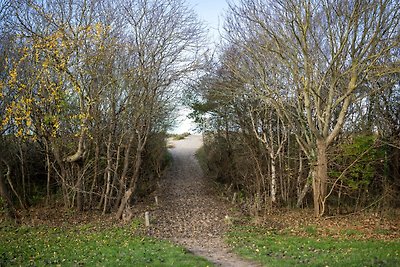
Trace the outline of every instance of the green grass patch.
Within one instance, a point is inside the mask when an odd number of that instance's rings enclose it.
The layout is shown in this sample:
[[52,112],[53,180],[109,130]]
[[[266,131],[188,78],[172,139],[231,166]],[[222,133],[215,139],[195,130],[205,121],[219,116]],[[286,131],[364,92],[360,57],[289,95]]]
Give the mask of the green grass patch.
[[205,259],[194,256],[183,248],[166,241],[162,241],[136,234],[136,223],[128,227],[115,227],[99,229],[91,225],[85,225],[66,228],[60,228],[45,226],[38,227],[20,226],[1,226],[0,233],[0,266],[16,265],[21,266],[42,266],[47,265],[70,266],[191,266],[212,266]]
[[[307,237],[302,237],[279,233],[277,231],[251,227],[235,227],[227,236],[228,242],[234,247],[234,251],[246,258],[258,261],[268,266],[344,266],[348,267],[353,266],[400,266],[400,241],[360,240],[348,239],[342,240],[329,238]],[[312,233],[315,231],[309,229]]]

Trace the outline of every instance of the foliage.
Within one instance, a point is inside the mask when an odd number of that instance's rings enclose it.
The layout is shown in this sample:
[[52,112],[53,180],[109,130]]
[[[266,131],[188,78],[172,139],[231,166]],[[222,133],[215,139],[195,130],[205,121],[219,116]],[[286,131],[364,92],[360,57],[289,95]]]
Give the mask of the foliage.
[[[247,258],[259,261],[268,266],[372,266],[395,266],[400,264],[400,241],[355,240],[347,238],[345,239],[319,238],[318,236],[306,237],[301,237],[280,233],[272,229],[268,230],[259,228],[250,227],[237,227],[227,235],[227,241],[233,246],[235,251]],[[315,231],[311,230],[312,234]]]
[[385,157],[384,159],[385,151],[383,146],[379,146],[377,136],[371,135],[360,135],[352,137],[350,142],[341,144],[340,151],[336,152],[341,156],[336,159],[336,163],[340,167],[336,168],[337,172],[333,172],[332,175],[336,176],[340,175],[340,170],[346,168],[346,166],[350,166],[345,173],[343,180],[346,185],[352,190],[356,190],[362,187],[368,187],[376,176],[384,171],[384,164],[382,167],[382,162],[385,163]]
[[[30,187],[40,184],[45,192],[47,205],[55,191],[61,192],[65,207],[79,210],[101,208],[103,213],[118,211],[116,217],[120,218],[124,210],[135,197],[144,195],[151,191],[165,166],[165,133],[171,125],[174,103],[174,92],[187,75],[199,68],[198,54],[203,34],[202,26],[193,12],[181,0],[143,1],[96,1],[74,0],[65,2],[24,0],[20,1],[0,1],[1,22],[0,27],[0,126],[2,146],[11,147],[32,147],[39,156],[41,182],[32,184],[31,178],[36,175],[27,149],[19,149],[17,159],[10,156],[14,154],[11,150],[1,155],[1,174],[5,173],[3,166],[8,168],[12,174],[1,189],[3,199],[8,195],[20,199],[24,206],[29,206],[27,199],[32,199]],[[13,134],[16,138],[4,138]]]
[[173,266],[212,266],[207,261],[201,258],[194,256],[181,247],[176,246],[167,241],[158,241],[154,239],[136,234],[137,223],[130,226],[99,229],[94,225],[87,225],[68,227],[55,227],[43,226],[39,227],[23,226],[2,226],[0,230],[0,266],[32,266],[55,265],[70,266],[77,265],[100,266]]

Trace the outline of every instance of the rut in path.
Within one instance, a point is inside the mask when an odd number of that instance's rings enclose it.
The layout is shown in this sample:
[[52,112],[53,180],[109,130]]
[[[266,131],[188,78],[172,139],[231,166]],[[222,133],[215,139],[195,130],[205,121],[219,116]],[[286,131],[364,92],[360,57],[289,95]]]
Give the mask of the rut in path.
[[183,140],[173,142],[174,147],[170,151],[173,157],[173,164],[161,182],[158,192],[159,206],[153,213],[154,222],[152,226],[154,236],[161,238],[165,238],[184,246],[194,254],[205,257],[217,265],[222,266],[258,266],[251,262],[245,261],[239,258],[234,254],[230,252],[230,248],[223,242],[223,235],[227,229],[227,225],[225,219],[226,215],[230,216],[230,208],[229,203],[220,199],[217,195],[210,183],[204,176],[200,167],[194,155],[197,150],[202,144],[202,140],[201,136],[192,135]]

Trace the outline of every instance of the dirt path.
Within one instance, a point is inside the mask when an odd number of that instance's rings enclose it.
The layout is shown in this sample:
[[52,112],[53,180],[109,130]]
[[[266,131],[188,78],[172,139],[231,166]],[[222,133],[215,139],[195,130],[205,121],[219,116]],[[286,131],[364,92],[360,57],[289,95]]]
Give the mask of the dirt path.
[[203,175],[201,169],[194,156],[197,149],[201,146],[202,142],[201,136],[194,136],[192,135],[183,140],[177,141],[173,141],[174,148],[170,150],[173,157],[173,164],[163,180],[162,181],[158,192],[159,206],[153,213],[154,222],[152,227],[154,235],[161,238],[166,238],[184,246],[190,251],[195,254],[204,257],[219,266],[258,266],[251,262],[243,260],[230,252],[230,248],[223,242],[223,236],[228,227],[224,216],[231,214],[229,204],[219,198]]

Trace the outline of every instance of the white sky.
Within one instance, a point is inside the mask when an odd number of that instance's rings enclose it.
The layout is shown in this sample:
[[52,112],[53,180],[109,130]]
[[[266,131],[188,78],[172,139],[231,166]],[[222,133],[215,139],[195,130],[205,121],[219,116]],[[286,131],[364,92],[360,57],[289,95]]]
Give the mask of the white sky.
[[[202,21],[209,32],[209,42],[213,49],[218,41],[220,32],[222,28],[224,20],[224,13],[228,8],[228,4],[226,0],[186,0],[187,5],[191,8],[197,13],[200,20]],[[174,133],[193,132],[196,126],[193,121],[188,119],[187,116],[191,111],[187,108],[182,108],[179,112],[179,116],[176,123],[177,127],[171,131]]]

